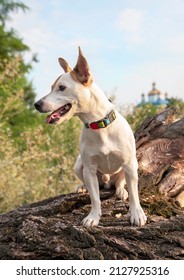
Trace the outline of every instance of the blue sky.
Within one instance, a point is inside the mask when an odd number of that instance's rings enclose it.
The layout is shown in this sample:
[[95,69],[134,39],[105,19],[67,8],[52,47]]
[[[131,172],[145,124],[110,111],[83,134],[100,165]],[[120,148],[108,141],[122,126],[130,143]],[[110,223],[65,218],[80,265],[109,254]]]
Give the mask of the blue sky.
[[[21,12],[14,14],[9,25],[14,27],[17,31],[19,35],[30,48],[32,53],[38,53],[39,63],[35,64],[30,76],[33,81],[37,94],[37,99],[49,93],[51,84],[62,71],[57,61],[58,57],[62,57],[66,59],[73,68],[76,64],[78,52],[78,46],[80,46],[90,65],[95,80],[108,95],[115,93],[118,104],[135,104],[140,101],[140,96],[142,92],[147,93],[151,88],[152,82],[156,82],[157,87],[164,93],[166,92],[173,97],[184,98],[184,0],[74,0],[22,0],[26,5],[30,7],[30,11],[25,14]],[[30,59],[31,54],[26,54],[26,60]]]

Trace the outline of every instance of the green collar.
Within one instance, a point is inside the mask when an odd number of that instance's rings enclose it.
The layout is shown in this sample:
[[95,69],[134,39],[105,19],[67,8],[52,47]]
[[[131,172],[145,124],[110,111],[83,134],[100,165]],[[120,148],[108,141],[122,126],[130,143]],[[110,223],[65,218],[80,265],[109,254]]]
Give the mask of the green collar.
[[94,130],[107,127],[110,124],[116,119],[116,115],[114,110],[112,110],[105,118],[96,122],[93,122],[89,124],[87,123],[83,124],[85,125],[85,128],[92,128],[90,129]]

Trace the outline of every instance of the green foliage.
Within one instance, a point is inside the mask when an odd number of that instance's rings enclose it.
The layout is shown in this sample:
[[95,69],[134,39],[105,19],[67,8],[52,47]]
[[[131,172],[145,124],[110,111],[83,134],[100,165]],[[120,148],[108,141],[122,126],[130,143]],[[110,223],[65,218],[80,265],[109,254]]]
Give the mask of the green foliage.
[[[36,201],[73,190],[74,185],[79,183],[73,172],[73,166],[78,150],[78,137],[80,126],[76,119],[74,118],[65,125],[49,128],[48,125],[39,125],[32,129],[27,129],[20,134],[19,143],[13,138],[11,130],[2,130],[0,134],[0,140],[1,144],[0,149],[0,166],[1,170],[0,187],[0,212],[4,212],[26,203],[30,203]],[[72,127],[75,128],[73,135],[68,134],[68,128]],[[72,147],[76,147],[71,154],[71,150],[68,151],[68,143],[71,143]]]
[[183,117],[184,115],[184,103],[182,99],[176,98],[169,98],[171,99],[167,99],[169,100],[169,104],[168,107],[174,107],[176,110],[176,114],[177,112],[178,117]]
[[0,50],[0,58],[2,59],[7,58],[7,59],[15,55],[16,54],[29,50],[28,46],[24,45],[21,39],[17,38],[14,30],[12,28],[10,31],[6,31],[3,25],[0,25],[0,41],[1,45]]
[[163,107],[152,105],[151,103],[147,103],[147,104],[140,106],[135,107],[132,113],[127,115],[126,118],[130,125],[133,131],[136,131],[138,128],[143,122],[147,117],[151,117],[160,112],[163,108]]
[[[29,49],[17,35],[13,29],[6,31],[6,22],[9,18],[9,13],[13,11],[25,10],[26,6],[20,2],[0,0],[0,144],[0,167],[1,171],[0,176],[0,212],[4,212],[23,204],[28,203],[73,190],[74,185],[79,183],[74,175],[73,170],[73,165],[78,152],[78,143],[80,127],[81,126],[78,120],[74,118],[70,121],[60,126],[48,126],[45,121],[46,116],[35,112],[33,106],[35,95],[32,83],[27,80],[27,74],[31,69],[31,65],[24,62],[23,53]],[[36,55],[32,60],[37,61]]]
[[[18,129],[19,130],[23,128],[21,124],[25,124],[27,126],[25,123],[27,120],[29,123],[29,119],[31,112],[27,108],[26,103],[24,97],[25,92],[24,91],[24,87],[26,82],[24,74],[21,69],[22,59],[21,55],[8,60],[4,59],[0,65],[4,64],[2,68],[3,69],[0,73],[0,109],[1,125],[4,124],[8,127],[13,131]],[[16,127],[16,123],[20,124]]]
[[[20,10],[26,11],[29,8],[20,2],[11,1],[7,0],[0,0],[0,51],[0,56],[1,60],[4,59],[8,59],[12,57],[14,57],[19,54],[20,55],[25,51],[29,51],[29,47],[23,43],[22,39],[18,38],[14,29],[7,30],[6,27],[6,23],[10,18],[10,13],[13,12]],[[22,66],[26,66],[23,61],[22,62]]]
[[[6,67],[7,69],[7,64],[11,63],[12,59],[17,58],[19,59],[19,69],[18,69],[21,79],[19,78],[15,86],[14,91],[22,88],[23,92],[24,99],[28,106],[29,109],[33,107],[29,105],[34,103],[35,94],[32,85],[28,80],[26,75],[32,68],[30,63],[25,63],[23,58],[23,54],[27,51],[29,51],[29,47],[23,43],[22,39],[18,38],[14,29],[7,30],[6,26],[6,22],[10,19],[10,13],[19,11],[20,10],[25,11],[29,8],[22,3],[18,1],[0,0],[0,62],[1,60],[0,67],[0,72],[3,72]],[[17,71],[17,63],[8,68],[9,73],[5,73],[10,76],[12,72]],[[1,88],[0,91],[0,95],[6,98],[9,96],[9,92],[7,92]]]
[[58,126],[51,126],[45,123],[45,116],[27,108],[24,98],[24,90],[22,87],[24,84],[24,74],[21,70],[22,57],[18,56],[2,62],[4,70],[0,72],[0,144],[0,167],[1,171],[0,176],[0,212],[4,212],[16,207],[25,203],[29,203],[73,190],[74,185],[79,183],[73,172],[73,166],[78,153],[78,143],[80,128],[81,126],[78,120],[74,118],[70,121]]
[[18,1],[16,2],[17,1],[4,0],[0,0],[0,23],[3,25],[5,25],[6,21],[11,18],[9,16],[10,12],[16,12],[21,9],[21,10],[25,11],[29,8],[27,6],[22,3]]
[[[130,124],[133,131],[135,132],[145,120],[146,118],[155,116],[155,115],[159,113],[166,108],[164,105],[156,106],[150,103],[148,103],[141,106],[136,106],[133,111],[133,112],[126,115],[126,118],[129,123]],[[168,103],[167,108],[170,107],[171,107],[175,108],[177,116],[180,117],[184,116],[184,102],[180,99],[174,98],[170,98],[172,99],[168,99],[169,101],[169,105]]]

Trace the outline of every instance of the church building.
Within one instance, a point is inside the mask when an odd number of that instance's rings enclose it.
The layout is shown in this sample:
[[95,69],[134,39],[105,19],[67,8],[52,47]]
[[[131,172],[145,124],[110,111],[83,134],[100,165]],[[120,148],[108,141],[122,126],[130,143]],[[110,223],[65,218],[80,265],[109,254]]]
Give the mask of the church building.
[[141,96],[142,97],[141,102],[137,105],[139,106],[149,103],[153,104],[154,105],[165,105],[169,104],[169,102],[167,98],[167,93],[163,94],[156,88],[156,84],[154,82],[152,85],[152,90],[148,92],[147,97],[146,99],[144,92]]

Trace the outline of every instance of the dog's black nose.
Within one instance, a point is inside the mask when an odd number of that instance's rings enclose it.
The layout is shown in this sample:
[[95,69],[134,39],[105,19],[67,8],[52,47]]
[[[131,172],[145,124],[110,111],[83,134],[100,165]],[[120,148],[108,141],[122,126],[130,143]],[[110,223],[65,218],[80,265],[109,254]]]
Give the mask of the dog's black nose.
[[42,105],[42,101],[40,100],[35,103],[34,104],[35,108],[39,111],[41,110]]

